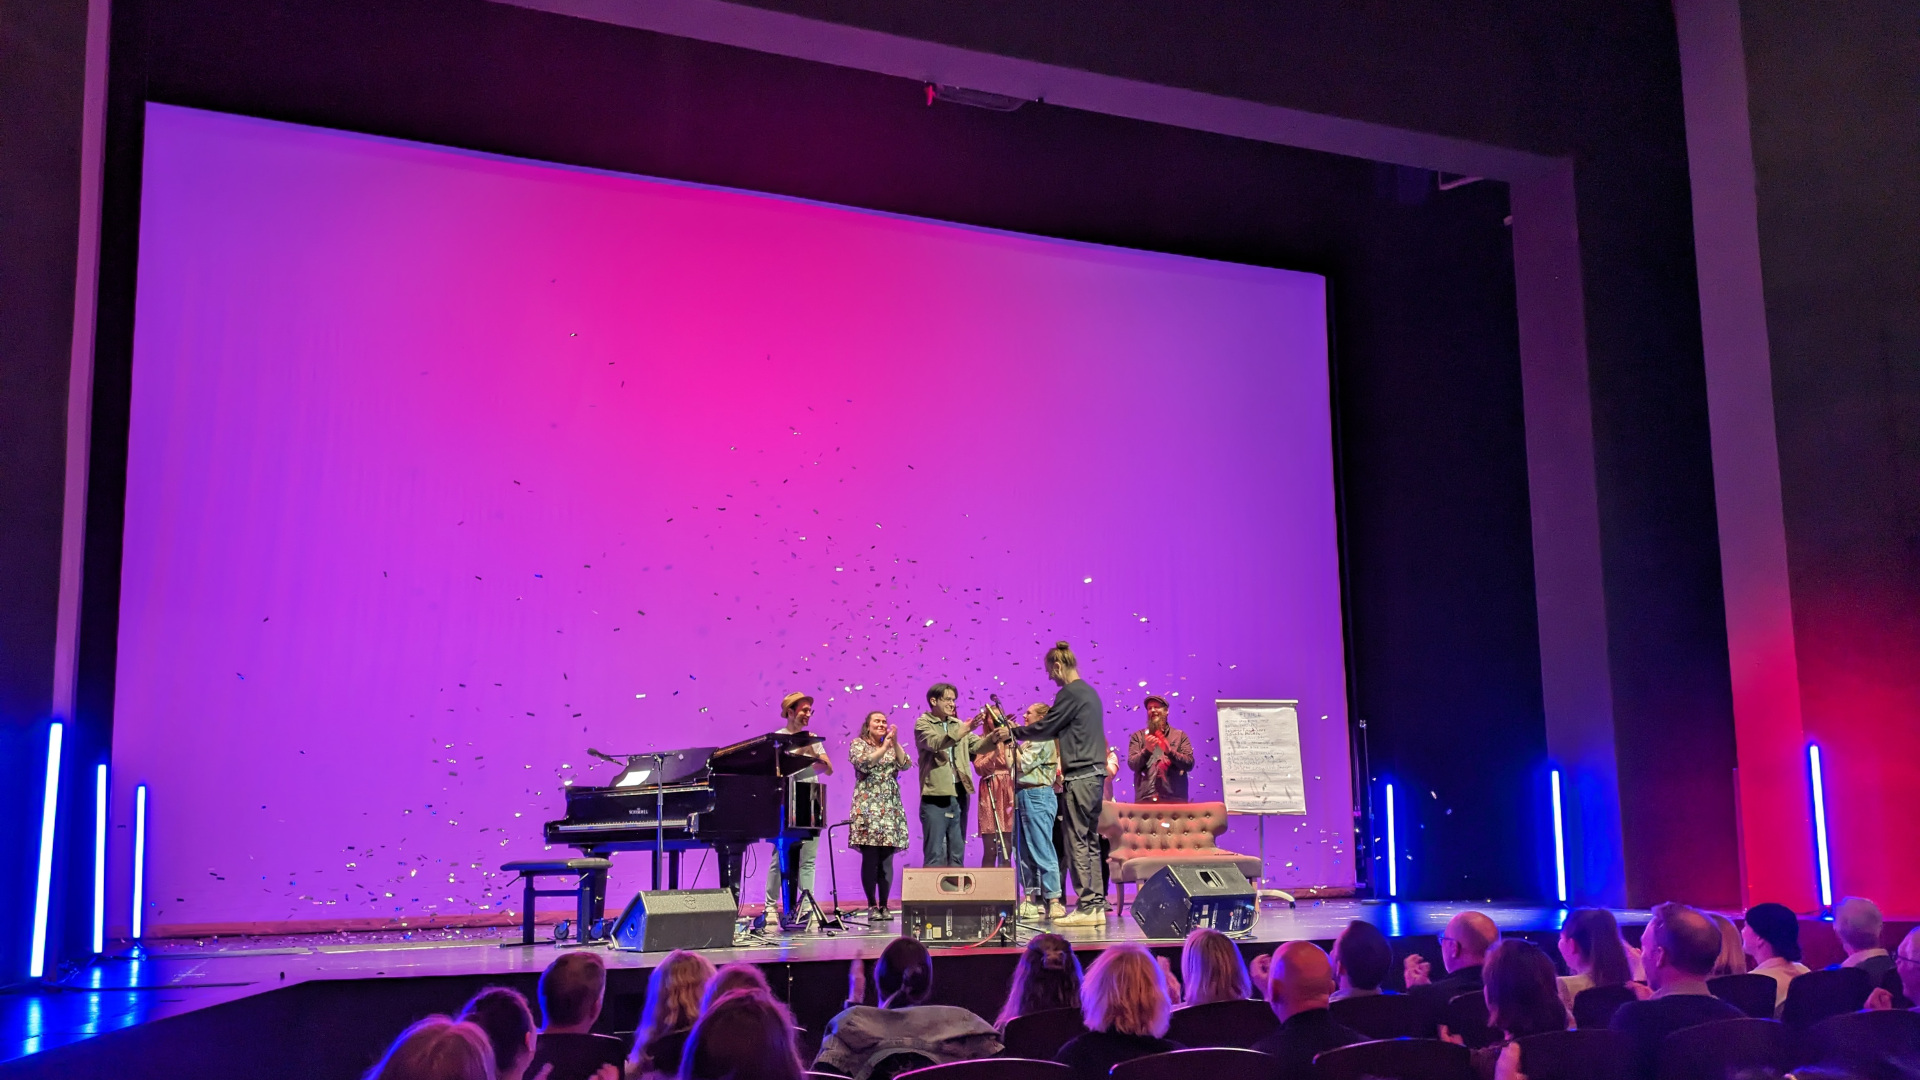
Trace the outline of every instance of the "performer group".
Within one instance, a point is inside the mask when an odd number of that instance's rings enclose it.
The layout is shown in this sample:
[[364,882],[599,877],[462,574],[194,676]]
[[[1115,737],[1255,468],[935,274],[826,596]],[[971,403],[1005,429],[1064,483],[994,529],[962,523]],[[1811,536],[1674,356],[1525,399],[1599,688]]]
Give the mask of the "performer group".
[[[857,777],[852,803],[850,844],[861,854],[861,879],[871,920],[890,921],[895,856],[911,844],[900,773],[917,769],[922,866],[966,866],[970,808],[982,843],[978,866],[1018,866],[1026,890],[1018,917],[1066,926],[1105,924],[1108,916],[1106,842],[1097,831],[1103,802],[1111,799],[1120,760],[1106,737],[1099,694],[1081,677],[1069,642],[1059,641],[1044,654],[1045,670],[1059,689],[1053,702],[1028,704],[1016,721],[991,704],[966,721],[958,716],[959,690],[951,683],[937,682],[926,691],[926,709],[904,733],[881,710],[866,714],[846,754]],[[1148,724],[1129,736],[1127,756],[1138,802],[1186,802],[1194,754],[1189,736],[1170,725],[1168,699],[1151,693],[1144,700]],[[766,879],[766,913],[790,931],[806,925],[798,897],[813,889],[818,838],[777,841]],[[814,698],[795,691],[781,700],[782,733],[799,734],[809,728]],[[816,784],[834,773],[834,762],[821,741],[799,749],[815,761],[798,779]],[[1072,882],[1076,909],[1066,910],[1063,869]]]

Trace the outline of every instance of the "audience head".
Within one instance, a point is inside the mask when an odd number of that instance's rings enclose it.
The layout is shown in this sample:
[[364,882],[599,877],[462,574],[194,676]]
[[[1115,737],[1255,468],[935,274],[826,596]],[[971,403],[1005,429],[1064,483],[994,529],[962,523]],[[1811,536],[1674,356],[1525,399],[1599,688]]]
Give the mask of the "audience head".
[[1620,986],[1632,981],[1632,972],[1625,944],[1621,937],[1616,919],[1610,911],[1602,908],[1580,908],[1569,913],[1563,925],[1558,947],[1570,970],[1589,973],[1593,986]]
[[1920,926],[1915,926],[1903,939],[1897,948],[1895,966],[1899,974],[1904,995],[1911,1001],[1920,1001]]
[[1859,897],[1848,897],[1841,900],[1833,909],[1835,931],[1849,955],[1881,947],[1880,940],[1883,928],[1883,919],[1880,910],[1871,900]]
[[538,993],[544,1021],[543,1032],[588,1032],[597,1020],[602,1007],[606,978],[604,961],[595,952],[575,951],[564,954],[548,965],[539,980]]
[[1747,960],[1739,928],[1726,916],[1716,913],[1708,913],[1709,918],[1721,935],[1721,952],[1711,973],[1713,977],[1747,973]]
[[536,1026],[524,996],[516,990],[504,987],[489,987],[481,991],[464,1006],[459,1021],[475,1025],[485,1033],[492,1048],[496,1076],[501,1080],[519,1080],[533,1059]]
[[755,964],[736,962],[722,966],[709,981],[699,1007],[700,1014],[709,1011],[713,1003],[726,994],[736,990],[756,990],[771,996],[770,986],[763,972]]
[[801,1080],[803,1069],[796,1044],[794,1024],[786,1009],[770,996],[757,990],[734,990],[719,997],[693,1027],[682,1055],[679,1080]]
[[1773,956],[1797,963],[1802,955],[1798,938],[1799,932],[1798,918],[1790,909],[1781,904],[1768,902],[1755,905],[1747,910],[1742,937],[1747,952],[1763,962]]
[[646,1045],[661,1036],[690,1028],[700,1014],[703,995],[715,972],[713,965],[701,954],[685,950],[674,950],[665,957],[649,978],[647,996],[635,1042],[635,1054],[640,1053]]
[[1065,938],[1052,932],[1035,936],[1026,946],[1012,976],[1006,1001],[995,1024],[1002,1027],[1011,1019],[1032,1013],[1064,1008],[1080,1008],[1081,1002],[1082,966]]
[[1336,988],[1331,961],[1325,952],[1311,942],[1293,941],[1284,944],[1275,952],[1269,979],[1269,1001],[1275,1013],[1283,1020],[1299,1013],[1328,1007],[1331,996]]
[[365,1075],[365,1080],[497,1080],[494,1049],[486,1033],[473,1022],[457,1022],[445,1015],[433,1015],[420,1020],[402,1032],[385,1055]]
[[1186,938],[1181,955],[1181,977],[1186,1005],[1194,1005],[1222,1001],[1247,1000],[1250,989],[1250,979],[1247,967],[1236,945],[1220,931],[1203,927],[1192,931]]
[[1683,980],[1703,980],[1710,974],[1720,956],[1721,940],[1719,932],[1704,913],[1682,904],[1670,902],[1655,907],[1642,938],[1643,960],[1648,983],[1655,991]]
[[1377,990],[1390,973],[1393,962],[1392,947],[1385,934],[1371,922],[1355,919],[1336,938],[1331,958],[1338,980],[1348,988],[1367,991]]
[[[1489,953],[1484,967],[1483,990],[1491,1026],[1505,1032],[1510,1040],[1547,1032],[1567,1030],[1568,1016],[1559,995],[1555,965],[1543,950],[1522,938],[1500,941]],[[1613,986],[1630,981],[1623,978]]]
[[911,938],[900,937],[888,945],[875,965],[874,976],[882,1008],[897,1008],[923,1004],[930,997],[932,988],[931,955],[925,945]]
[[1498,928],[1489,917],[1479,912],[1470,911],[1457,914],[1449,922],[1440,939],[1440,949],[1445,969],[1450,972],[1483,964],[1487,954],[1500,937]]
[[1138,943],[1126,942],[1109,948],[1099,956],[1087,971],[1081,994],[1084,1023],[1090,1031],[1105,1032],[1157,1038],[1164,1036],[1170,1023],[1171,1004],[1168,987],[1159,965],[1150,953]]

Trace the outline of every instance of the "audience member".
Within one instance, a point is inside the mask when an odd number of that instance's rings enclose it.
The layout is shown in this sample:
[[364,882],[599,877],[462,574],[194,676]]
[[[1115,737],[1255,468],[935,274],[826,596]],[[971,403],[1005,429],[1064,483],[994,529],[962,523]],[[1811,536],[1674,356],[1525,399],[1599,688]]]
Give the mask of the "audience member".
[[365,1080],[497,1080],[494,1066],[495,1052],[486,1033],[473,1022],[457,1022],[445,1015],[433,1015],[420,1020],[402,1032],[384,1056],[365,1075]]
[[1364,1041],[1367,1037],[1334,1021],[1329,1005],[1336,986],[1332,964],[1326,953],[1310,942],[1296,941],[1283,944],[1275,954],[1269,981],[1269,1002],[1282,1024],[1277,1031],[1254,1044],[1253,1049],[1274,1058],[1268,1075],[1285,1080],[1310,1077],[1313,1056],[1330,1049]]
[[1088,970],[1082,988],[1083,1020],[1089,1031],[1067,1042],[1054,1059],[1069,1066],[1078,1080],[1104,1080],[1116,1064],[1143,1056],[1185,1048],[1180,1044],[1166,1039],[1172,1004],[1163,972],[1147,949],[1130,941],[1107,948]]
[[1187,936],[1181,954],[1181,981],[1184,985],[1183,1004],[1189,1006],[1215,1002],[1249,1000],[1251,983],[1245,962],[1233,941],[1215,929],[1203,927],[1194,930]]
[[1383,991],[1382,984],[1390,973],[1392,961],[1392,947],[1385,934],[1371,922],[1355,919],[1335,939],[1331,959],[1339,987],[1331,996],[1334,1001],[1393,992]]
[[1269,996],[1269,981],[1273,958],[1272,952],[1262,952],[1255,955],[1249,963],[1249,975],[1254,997],[1259,1000],[1267,1000]]
[[[873,976],[880,999],[879,1008],[852,1002],[829,1022],[815,1065],[861,1080],[891,1077],[909,1069],[997,1055],[1004,1048],[995,1029],[967,1008],[927,1004],[933,985],[931,955],[923,943],[903,936],[888,945],[876,963]],[[849,983],[855,997],[864,991],[864,981],[857,976]]]
[[1766,975],[1776,981],[1775,1019],[1779,1017],[1783,1008],[1791,980],[1808,971],[1807,967],[1799,962],[1802,954],[1798,938],[1799,930],[1798,918],[1789,908],[1777,903],[1761,903],[1748,909],[1742,933],[1743,944],[1747,953],[1757,961],[1751,972]]
[[[1509,939],[1501,942],[1490,951],[1484,966],[1484,995],[1488,1009],[1488,1024],[1511,1041],[1537,1034],[1567,1030],[1569,1023],[1569,1010],[1561,1000],[1554,963],[1542,949],[1523,939]],[[1497,1053],[1487,1057],[1485,1072],[1490,1076]]]
[[703,996],[716,971],[711,962],[698,953],[675,949],[667,955],[651,974],[645,1003],[630,1060],[641,1073],[677,1075],[684,1044],[700,1013]]
[[735,962],[722,966],[708,983],[699,1007],[700,1014],[707,1012],[715,1001],[731,991],[744,989],[757,990],[772,997],[770,987],[764,974],[758,966],[749,963]]
[[536,1026],[524,996],[517,991],[507,987],[489,987],[482,990],[464,1006],[459,1021],[477,1025],[487,1036],[493,1052],[497,1080],[522,1080],[534,1055]]
[[1705,983],[1721,952],[1720,934],[1703,912],[1674,902],[1656,906],[1641,938],[1643,961],[1652,998],[1625,1003],[1615,1011],[1610,1027],[1628,1037],[1634,1076],[1640,1080],[1654,1080],[1660,1042],[1675,1030],[1743,1015],[1735,1007],[1713,996]]
[[[1901,986],[1901,995],[1910,1003],[1920,1002],[1920,927],[1915,927],[1905,936],[1894,954],[1895,967]],[[1894,996],[1884,987],[1876,987],[1869,996],[1864,1008],[1870,1010],[1889,1010],[1894,1008],[1896,1003]],[[1912,1004],[1911,1011],[1920,1012],[1920,1004]]]
[[1462,994],[1480,992],[1482,988],[1482,970],[1487,953],[1499,939],[1499,930],[1490,918],[1480,912],[1468,911],[1453,916],[1439,940],[1441,958],[1447,974],[1437,981],[1431,977],[1431,964],[1420,954],[1411,954],[1404,962],[1405,980],[1411,994],[1419,1000],[1436,1031],[1450,999]]
[[1018,962],[1010,982],[1008,995],[994,1026],[1003,1031],[1010,1020],[1033,1013],[1081,1006],[1082,966],[1065,938],[1054,933],[1042,933],[1029,941]]
[[1570,912],[1564,922],[1559,940],[1559,950],[1571,974],[1558,978],[1558,996],[1569,1010],[1577,993],[1590,988],[1624,985],[1632,981],[1626,945],[1620,934],[1616,919],[1610,911],[1602,908],[1580,908]]
[[796,1026],[784,1006],[759,990],[734,990],[718,998],[693,1026],[681,1058],[678,1080],[801,1080],[804,1072],[796,1044]]
[[1721,935],[1721,951],[1710,976],[1715,977],[1748,973],[1748,963],[1740,931],[1730,918],[1718,913],[1706,913]]
[[552,1066],[548,1080],[589,1080],[600,1075],[609,1064],[617,1077],[628,1052],[620,1038],[592,1033],[603,1008],[606,974],[604,962],[595,952],[573,951],[560,956],[542,973],[537,989],[545,1023],[537,1039],[535,1056],[528,1073],[536,1076],[544,1066]]
[[1858,967],[1867,972],[1877,985],[1885,974],[1895,966],[1895,959],[1881,944],[1883,920],[1880,910],[1871,900],[1859,897],[1846,897],[1833,908],[1834,929],[1847,953],[1846,959],[1833,967]]

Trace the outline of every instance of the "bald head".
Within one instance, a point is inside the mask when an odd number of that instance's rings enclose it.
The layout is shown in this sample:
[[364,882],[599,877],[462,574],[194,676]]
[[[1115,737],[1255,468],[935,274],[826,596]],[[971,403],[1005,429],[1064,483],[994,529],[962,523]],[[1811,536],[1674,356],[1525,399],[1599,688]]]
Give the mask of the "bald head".
[[1500,935],[1496,924],[1485,914],[1475,911],[1458,913],[1449,921],[1443,940],[1443,958],[1448,971],[1485,964],[1486,955],[1499,940]]
[[1283,1020],[1297,1013],[1328,1007],[1330,997],[1336,988],[1331,962],[1327,954],[1312,942],[1294,941],[1283,944],[1275,953],[1269,983],[1269,1000],[1278,1016]]

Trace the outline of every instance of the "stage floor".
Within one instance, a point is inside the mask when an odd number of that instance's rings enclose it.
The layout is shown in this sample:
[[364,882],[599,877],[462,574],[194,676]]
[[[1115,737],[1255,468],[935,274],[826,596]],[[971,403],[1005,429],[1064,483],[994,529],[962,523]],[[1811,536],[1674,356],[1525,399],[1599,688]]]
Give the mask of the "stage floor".
[[[548,941],[531,947],[502,947],[518,930],[487,928],[164,941],[150,944],[147,958],[106,960],[55,986],[18,989],[0,996],[0,1061],[5,1072],[53,1063],[65,1054],[48,1053],[97,1036],[221,1006],[303,984],[401,980],[451,981],[463,987],[497,981],[527,989],[560,948]],[[1454,914],[1470,909],[1485,912],[1507,933],[1546,937],[1557,931],[1565,912],[1553,907],[1461,902],[1377,903],[1354,900],[1317,900],[1293,906],[1265,902],[1244,947],[1251,953],[1283,941],[1305,939],[1327,943],[1353,918],[1380,925],[1401,952],[1423,951],[1436,960],[1431,941]],[[779,991],[801,992],[796,969],[836,968],[840,971],[812,973],[844,988],[844,965],[855,959],[872,959],[898,933],[896,921],[871,928],[851,924],[845,931],[796,933],[707,954],[716,964],[742,960],[766,966]],[[644,991],[644,976],[662,955],[596,948],[610,968],[609,1014],[616,989],[628,999]],[[1073,927],[1058,931],[1091,954],[1115,941],[1146,940],[1129,915],[1111,919],[1106,927]],[[997,971],[1011,968],[1013,948],[937,949],[937,956],[969,955]],[[1641,911],[1617,912],[1624,926],[1643,924],[1648,914]],[[793,998],[797,1014],[820,1012]],[[1151,946],[1177,951],[1178,942],[1157,941]],[[1022,928],[1022,940],[1047,925]]]

